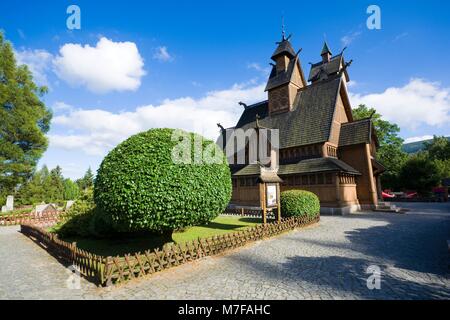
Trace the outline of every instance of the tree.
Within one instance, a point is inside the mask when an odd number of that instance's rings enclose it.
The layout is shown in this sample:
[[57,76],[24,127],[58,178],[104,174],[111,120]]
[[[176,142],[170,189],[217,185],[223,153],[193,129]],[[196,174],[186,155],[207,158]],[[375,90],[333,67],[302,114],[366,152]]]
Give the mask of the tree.
[[91,168],[89,167],[85,174],[82,178],[77,180],[76,183],[77,183],[80,190],[85,191],[85,190],[90,188],[93,187],[94,183],[94,175],[92,172]]
[[41,100],[42,96],[47,92],[47,88],[37,86],[33,81],[32,74],[26,66],[17,66],[11,43],[4,40],[3,35],[0,31],[0,150],[0,195],[3,199],[5,194],[13,192],[17,186],[28,180],[32,175],[40,158],[47,148],[48,143],[45,134],[48,132],[52,115],[50,111]]
[[445,160],[435,159],[437,160],[433,160],[433,161],[437,167],[438,168],[439,176],[442,182],[442,179],[450,178],[450,159]]
[[57,167],[51,170],[50,173],[49,180],[48,178],[46,185],[45,183],[46,195],[46,202],[55,202],[60,201],[64,199],[64,178],[62,174],[62,170],[61,167],[57,166]]
[[434,136],[432,141],[423,143],[425,148],[424,151],[428,153],[429,158],[434,162],[438,169],[440,180],[447,178],[450,178],[450,143],[449,139],[443,136],[442,137]]
[[438,185],[440,181],[439,170],[435,163],[431,160],[426,152],[421,152],[410,157],[406,162],[401,169],[399,176],[400,183],[404,186],[404,188],[417,191],[420,195],[425,195],[430,192],[432,188]]
[[388,188],[397,189],[401,187],[399,184],[399,174],[402,167],[408,158],[408,155],[402,151],[403,139],[399,135],[400,129],[398,125],[382,119],[380,114],[373,108],[369,108],[364,105],[359,105],[357,108],[353,109],[353,116],[355,120],[357,120],[371,117],[375,128],[380,146],[377,152],[377,159],[385,166],[387,170],[381,177],[381,181],[384,188]]
[[63,200],[74,200],[78,198],[79,192],[78,185],[70,179],[66,179],[63,177],[61,167],[58,166],[50,171],[48,170],[47,166],[44,165],[41,169],[36,171],[31,178],[18,189],[17,194],[17,199],[18,203],[25,205],[41,203],[42,202],[50,203],[59,202]]
[[79,194],[79,189],[78,184],[77,184],[70,179],[66,178],[68,179],[64,179],[64,200],[74,200],[78,198]]
[[22,185],[17,194],[17,203],[24,205],[36,204],[44,201],[45,197],[45,191],[43,182],[46,178],[45,173],[48,174],[48,170],[45,166],[45,171],[44,168],[35,172],[32,178],[23,185]]
[[439,160],[449,160],[450,158],[450,143],[449,139],[443,136],[439,137],[440,136],[434,136],[432,141],[424,143],[424,150],[427,151],[431,159],[434,160],[438,159]]

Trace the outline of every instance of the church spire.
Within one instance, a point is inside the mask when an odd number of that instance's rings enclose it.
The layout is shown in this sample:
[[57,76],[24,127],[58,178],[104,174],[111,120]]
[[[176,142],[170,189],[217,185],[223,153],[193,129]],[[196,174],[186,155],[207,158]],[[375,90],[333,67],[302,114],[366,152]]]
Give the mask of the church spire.
[[298,90],[306,85],[306,83],[299,59],[299,52],[302,50],[295,52],[289,40],[290,36],[286,37],[283,18],[282,23],[282,39],[280,42],[276,42],[277,47],[271,58],[276,63],[271,63],[272,69],[265,89],[268,93],[268,108],[269,114],[285,112],[293,110],[294,103]]
[[290,59],[295,58],[296,54],[290,42],[291,34],[287,37],[286,37],[284,21],[284,15],[282,18],[282,37],[281,41],[277,42],[276,41],[277,47],[271,58],[272,60],[277,61],[278,56],[284,56]]
[[332,54],[330,50],[326,41],[324,41],[323,47],[321,53],[322,59],[324,63],[329,62]]
[[282,41],[286,41],[285,32],[284,18],[284,14],[282,17]]

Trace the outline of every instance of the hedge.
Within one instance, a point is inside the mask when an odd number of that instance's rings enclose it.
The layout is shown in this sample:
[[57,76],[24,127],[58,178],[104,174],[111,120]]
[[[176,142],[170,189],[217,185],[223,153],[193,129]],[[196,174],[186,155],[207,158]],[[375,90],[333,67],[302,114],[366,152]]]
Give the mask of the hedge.
[[281,193],[281,213],[283,217],[292,217],[307,216],[312,217],[320,214],[320,202],[318,197],[313,193],[308,191],[302,190],[289,190]]
[[[195,134],[173,129],[154,129],[132,136],[120,144],[107,155],[99,168],[94,187],[94,200],[104,219],[118,232],[150,231],[155,232],[165,232],[205,223],[217,217],[226,207],[230,201],[232,188],[230,170],[223,152],[215,143]],[[173,161],[173,153],[182,141],[192,144],[191,151],[187,153],[186,163],[177,163]],[[212,150],[218,155],[218,163],[198,163],[194,161],[199,154],[194,147],[199,140],[202,155]]]

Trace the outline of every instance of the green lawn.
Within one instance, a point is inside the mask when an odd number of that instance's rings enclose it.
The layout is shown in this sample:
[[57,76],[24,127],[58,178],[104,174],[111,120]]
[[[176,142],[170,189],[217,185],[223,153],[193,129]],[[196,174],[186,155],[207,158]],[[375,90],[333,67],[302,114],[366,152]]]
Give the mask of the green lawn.
[[29,208],[25,209],[19,209],[8,212],[3,212],[5,213],[0,212],[0,215],[19,215],[29,213],[33,210]]
[[[162,247],[167,240],[153,234],[146,234],[132,237],[128,236],[120,238],[108,239],[71,238],[63,239],[69,242],[76,242],[78,247],[93,253],[104,256],[121,256],[128,253],[142,252],[146,250]],[[180,232],[175,232],[172,236],[172,240],[177,243],[183,243],[190,240],[201,238],[205,238],[226,233],[234,232],[240,230],[253,226],[261,222],[261,218],[247,218],[236,216],[220,216],[206,225],[192,227]]]

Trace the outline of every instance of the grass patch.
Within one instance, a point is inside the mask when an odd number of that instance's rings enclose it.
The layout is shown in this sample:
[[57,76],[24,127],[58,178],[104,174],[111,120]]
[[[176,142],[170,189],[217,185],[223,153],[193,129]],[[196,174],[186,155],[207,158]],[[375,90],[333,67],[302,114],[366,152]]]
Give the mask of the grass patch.
[[[107,256],[122,256],[129,253],[142,252],[146,250],[152,250],[156,248],[160,248],[168,241],[158,235],[146,233],[148,234],[128,235],[124,235],[119,238],[91,239],[92,238],[64,238],[63,240],[70,242],[76,242],[78,247],[98,255]],[[238,231],[261,223],[261,218],[250,218],[235,216],[220,216],[206,225],[190,227],[183,231],[174,232],[171,239],[176,243],[184,243],[188,241],[200,238],[206,238],[217,235]],[[50,233],[55,230],[49,229]]]
[[28,208],[26,209],[17,209],[12,211],[6,212],[0,212],[0,216],[15,215],[19,215],[31,213],[32,209]]
[[182,243],[200,238],[207,238],[213,236],[237,231],[247,227],[251,227],[262,222],[260,218],[249,218],[234,216],[219,216],[219,217],[210,222],[209,224],[201,226],[196,226],[189,228],[184,231],[180,232],[175,232],[172,236],[173,240],[177,243]]

